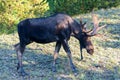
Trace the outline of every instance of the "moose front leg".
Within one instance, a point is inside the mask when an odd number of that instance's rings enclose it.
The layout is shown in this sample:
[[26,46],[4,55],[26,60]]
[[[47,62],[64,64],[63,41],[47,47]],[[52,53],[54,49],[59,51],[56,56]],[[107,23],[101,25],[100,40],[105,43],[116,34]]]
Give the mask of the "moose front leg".
[[22,62],[22,58],[25,47],[21,47],[19,43],[14,46],[17,53],[18,63],[17,67],[18,73],[22,76],[24,76],[28,74],[24,71]]
[[59,42],[57,42],[56,45],[54,53],[54,58],[52,70],[54,72],[56,72],[56,59],[58,58],[58,54],[61,47],[61,43]]
[[72,60],[71,53],[67,40],[65,40],[62,42],[63,46],[63,47],[66,52],[68,56],[71,68],[73,72],[76,72],[76,69],[74,65]]
[[81,56],[81,60],[83,60],[83,55],[82,50],[82,46],[80,46],[80,50]]

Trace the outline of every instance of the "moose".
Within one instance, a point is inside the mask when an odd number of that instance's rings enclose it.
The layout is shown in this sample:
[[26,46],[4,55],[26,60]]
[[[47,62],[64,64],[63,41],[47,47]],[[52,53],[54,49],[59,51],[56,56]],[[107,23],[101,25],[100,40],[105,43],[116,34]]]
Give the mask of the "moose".
[[101,29],[107,25],[100,26],[99,28],[99,22],[102,20],[99,20],[97,16],[96,17],[94,13],[92,16],[93,20],[94,28],[88,31],[85,26],[86,24],[86,22],[84,23],[83,24],[81,19],[79,24],[75,19],[74,19],[68,15],[63,13],[58,13],[48,17],[34,18],[32,18],[26,19],[22,21],[18,24],[18,32],[19,40],[20,42],[14,45],[17,54],[18,62],[17,69],[19,74],[23,76],[27,74],[24,70],[23,68],[22,59],[23,53],[25,49],[26,45],[31,44],[29,43],[35,42],[39,43],[44,44],[52,42],[56,42],[55,50],[54,53],[54,57],[52,69],[54,71],[56,71],[56,60],[58,56],[60,49],[62,45],[64,49],[67,54],[67,55],[69,59],[70,66],[73,72],[75,72],[77,71],[75,65],[73,63],[70,49],[68,44],[68,40],[69,40],[71,36],[73,36],[77,39],[78,39],[80,43],[81,59],[83,59],[82,53],[82,49],[84,48],[86,49],[88,53],[92,55],[94,51],[93,45],[90,38],[93,36],[97,35],[97,32]]

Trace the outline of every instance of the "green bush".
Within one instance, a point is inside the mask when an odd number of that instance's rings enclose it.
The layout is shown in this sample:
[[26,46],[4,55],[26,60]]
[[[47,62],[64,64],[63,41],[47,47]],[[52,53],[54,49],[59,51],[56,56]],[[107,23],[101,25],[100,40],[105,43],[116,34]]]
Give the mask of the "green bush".
[[18,23],[22,20],[26,18],[39,17],[44,16],[44,13],[49,9],[48,2],[47,4],[46,0],[42,1],[44,0],[0,0],[0,34],[3,33],[10,33],[15,30]]
[[[76,15],[77,14],[91,12],[94,8],[96,10],[102,8],[106,8],[115,7],[119,5],[120,5],[120,1],[118,0],[47,0],[53,4],[51,8],[53,11],[54,12],[62,12],[72,15]],[[54,3],[55,4],[52,3],[53,1]],[[54,8],[53,6],[54,4]]]

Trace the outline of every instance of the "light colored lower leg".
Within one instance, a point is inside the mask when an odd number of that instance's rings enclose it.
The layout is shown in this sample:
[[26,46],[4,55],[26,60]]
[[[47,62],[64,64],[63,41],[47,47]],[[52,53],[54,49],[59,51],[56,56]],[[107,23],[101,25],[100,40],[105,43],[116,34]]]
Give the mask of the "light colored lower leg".
[[15,46],[14,47],[17,52],[20,48],[20,44],[19,44]]
[[58,53],[55,52],[54,55],[54,60],[56,60],[58,56]]

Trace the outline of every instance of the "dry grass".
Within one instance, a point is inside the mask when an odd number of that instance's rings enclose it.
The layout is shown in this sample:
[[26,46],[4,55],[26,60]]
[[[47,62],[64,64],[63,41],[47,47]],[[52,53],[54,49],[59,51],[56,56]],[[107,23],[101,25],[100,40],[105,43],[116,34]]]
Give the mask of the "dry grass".
[[[76,76],[72,73],[70,68],[69,66],[69,62],[67,57],[66,54],[63,49],[61,49],[57,63],[57,72],[55,73],[54,74],[51,70],[52,65],[53,57],[52,57],[55,46],[55,43],[46,44],[44,45],[33,43],[28,46],[27,46],[23,59],[25,60],[23,61],[25,70],[29,73],[29,76],[23,77],[19,76],[17,72],[16,67],[17,63],[16,54],[13,48],[13,45],[18,42],[18,38],[16,32],[15,34],[5,35],[6,34],[0,35],[0,80],[120,80],[120,16],[120,8],[111,8],[113,9],[104,10],[100,10],[96,12],[100,16],[104,17],[106,19],[102,22],[108,24],[106,28],[102,31],[100,31],[100,33],[104,33],[104,36],[98,37],[93,37],[92,40],[95,47],[95,52],[93,56],[87,54],[86,50],[83,51],[84,55],[84,60],[82,61],[80,61],[80,54],[78,41],[72,37],[71,38],[69,42],[72,54],[74,64],[76,65],[79,74]],[[83,17],[85,21],[91,20],[90,14],[86,14],[82,15],[79,15]],[[91,26],[91,22],[87,25]],[[76,19],[78,17],[77,15]]]

